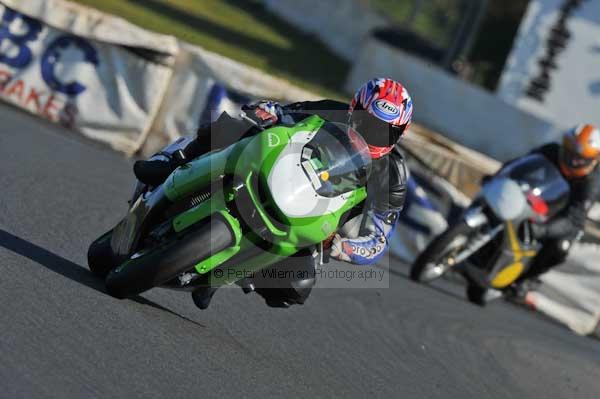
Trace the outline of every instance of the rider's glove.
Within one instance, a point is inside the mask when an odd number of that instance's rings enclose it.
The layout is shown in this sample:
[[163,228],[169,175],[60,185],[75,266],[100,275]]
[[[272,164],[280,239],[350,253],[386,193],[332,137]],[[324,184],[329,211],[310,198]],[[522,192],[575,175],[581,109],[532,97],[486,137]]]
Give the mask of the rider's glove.
[[330,257],[342,261],[351,262],[351,257],[354,253],[352,247],[348,242],[348,238],[343,238],[338,234],[336,234],[333,239],[331,243],[331,248]]
[[[356,237],[343,237],[337,234],[333,240],[331,248],[330,257],[358,265],[370,265],[374,264],[380,260],[384,254],[388,246],[388,241],[393,232],[398,219],[398,212],[375,213],[369,211],[364,233]],[[361,219],[352,219],[349,223],[360,222]]]
[[332,258],[358,265],[371,265],[376,263],[382,256],[387,248],[387,241],[385,236],[372,233],[371,234],[353,239],[351,238],[343,238],[337,234],[333,240],[330,255]]
[[278,122],[282,115],[282,107],[278,102],[263,100],[257,103],[242,106],[242,110],[247,118],[251,119],[256,125],[264,129],[273,126]]

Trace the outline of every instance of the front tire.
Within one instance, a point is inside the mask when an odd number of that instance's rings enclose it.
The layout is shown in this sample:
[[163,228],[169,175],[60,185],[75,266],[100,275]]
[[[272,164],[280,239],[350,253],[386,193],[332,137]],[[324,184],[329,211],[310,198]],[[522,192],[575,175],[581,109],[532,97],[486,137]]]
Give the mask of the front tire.
[[196,230],[172,241],[164,245],[160,246],[127,261],[119,267],[111,271],[106,278],[106,286],[108,294],[121,299],[133,296],[165,283],[178,275],[191,269],[199,262],[233,245],[234,237],[227,222],[219,217],[213,217],[210,222],[203,225]]
[[429,283],[436,280],[441,277],[452,267],[457,266],[440,263],[454,252],[468,243],[472,230],[463,220],[450,227],[444,232],[433,240],[421,254],[420,254],[410,270],[410,278],[414,281],[424,283]]
[[113,230],[112,229],[101,236],[90,245],[87,255],[88,262],[88,266],[91,272],[98,277],[105,278],[111,270],[118,265],[118,260],[111,247],[111,239]]

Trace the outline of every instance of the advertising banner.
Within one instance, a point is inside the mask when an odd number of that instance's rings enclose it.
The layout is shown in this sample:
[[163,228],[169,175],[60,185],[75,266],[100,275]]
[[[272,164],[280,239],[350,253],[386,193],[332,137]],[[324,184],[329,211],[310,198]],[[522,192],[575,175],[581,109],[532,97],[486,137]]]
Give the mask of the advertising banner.
[[40,19],[31,17],[0,3],[0,99],[46,119],[82,133],[91,138],[108,143],[115,149],[129,153],[134,152],[143,141],[168,85],[172,71],[156,51],[112,44],[75,35],[69,32],[49,26]]

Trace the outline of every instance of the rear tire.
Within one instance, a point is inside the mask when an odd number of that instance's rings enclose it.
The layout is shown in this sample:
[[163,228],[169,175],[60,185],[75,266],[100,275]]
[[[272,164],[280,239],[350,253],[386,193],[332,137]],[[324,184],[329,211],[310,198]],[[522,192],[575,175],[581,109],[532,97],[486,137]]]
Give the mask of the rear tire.
[[449,251],[453,249],[451,246],[458,237],[462,236],[466,236],[468,240],[472,230],[462,219],[460,222],[450,227],[444,232],[433,240],[427,247],[418,257],[414,263],[410,271],[410,277],[413,281],[425,283],[431,282],[443,276],[448,269],[441,272],[436,277],[432,268],[439,264],[441,260],[449,254]]
[[110,272],[106,279],[106,287],[109,294],[120,299],[136,295],[162,284],[189,270],[199,262],[233,245],[234,237],[227,222],[220,217],[213,217],[210,222],[203,225],[196,230],[148,252],[136,258],[128,260],[124,264]]

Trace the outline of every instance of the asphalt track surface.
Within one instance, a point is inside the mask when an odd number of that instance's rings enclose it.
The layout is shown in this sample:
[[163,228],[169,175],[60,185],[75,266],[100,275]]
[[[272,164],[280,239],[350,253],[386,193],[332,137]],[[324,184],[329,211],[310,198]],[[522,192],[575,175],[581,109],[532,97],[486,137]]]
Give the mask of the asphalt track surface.
[[124,212],[132,184],[131,161],[107,149],[2,104],[0,114],[0,398],[151,398],[232,397],[457,398],[585,398],[600,397],[600,342],[573,335],[566,329],[526,311],[501,303],[481,309],[471,305],[450,288],[432,289],[413,284],[404,277],[406,266],[393,262],[388,289],[316,289],[306,305],[285,310],[267,308],[256,294],[245,295],[238,289],[220,289],[208,311],[197,311],[188,294],[156,288],[132,300],[115,300],[103,292],[103,284],[88,272],[85,259],[87,247],[94,238],[114,225]]

